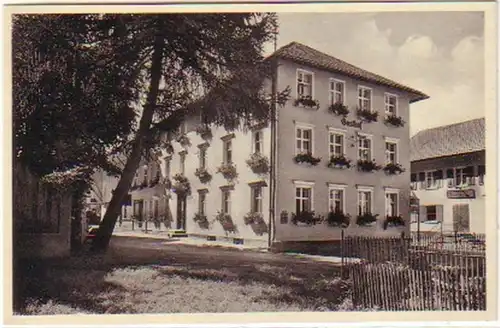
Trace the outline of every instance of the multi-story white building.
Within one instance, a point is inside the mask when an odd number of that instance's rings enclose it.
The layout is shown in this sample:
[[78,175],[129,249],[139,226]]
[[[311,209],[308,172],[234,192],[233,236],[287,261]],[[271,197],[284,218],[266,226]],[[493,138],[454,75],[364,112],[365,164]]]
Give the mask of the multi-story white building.
[[[434,230],[483,233],[485,232],[485,151],[485,125],[484,118],[459,123],[421,131],[411,138],[411,177],[413,193],[419,201],[418,211],[412,214],[412,231],[419,228],[423,231]],[[421,224],[418,228],[417,219]]]
[[[184,124],[176,141],[158,157],[156,162],[143,165],[138,172],[132,193],[133,207],[125,207],[129,214],[159,216],[163,215],[172,221],[172,228],[183,229],[190,235],[243,239],[245,243],[330,241],[340,238],[340,229],[336,224],[345,221],[345,234],[396,235],[405,230],[409,218],[410,177],[409,130],[408,126],[410,104],[428,98],[423,93],[352,65],[299,43],[293,42],[277,50],[268,60],[276,60],[275,86],[279,91],[291,86],[293,98],[283,107],[278,107],[275,124],[256,126],[248,131],[227,132],[223,128],[211,127],[207,131],[198,117],[190,117]],[[182,181],[189,182],[191,192],[185,198],[174,191],[182,189]],[[164,176],[173,184],[167,188],[160,183]],[[314,220],[319,214],[327,218],[330,213],[330,219],[320,222]],[[387,216],[391,224],[387,225]]]

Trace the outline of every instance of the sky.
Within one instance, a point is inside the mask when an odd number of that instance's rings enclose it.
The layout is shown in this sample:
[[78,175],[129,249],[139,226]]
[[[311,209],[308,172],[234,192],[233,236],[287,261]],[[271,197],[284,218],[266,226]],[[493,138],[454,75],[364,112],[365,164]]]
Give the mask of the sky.
[[[302,43],[367,70],[381,75],[421,91],[431,97],[427,99],[410,105],[410,135],[428,128],[460,122],[484,116],[484,18],[482,12],[383,12],[381,13],[278,13],[279,23],[278,48],[294,41]],[[273,47],[270,43],[265,50],[267,55],[273,52]]]

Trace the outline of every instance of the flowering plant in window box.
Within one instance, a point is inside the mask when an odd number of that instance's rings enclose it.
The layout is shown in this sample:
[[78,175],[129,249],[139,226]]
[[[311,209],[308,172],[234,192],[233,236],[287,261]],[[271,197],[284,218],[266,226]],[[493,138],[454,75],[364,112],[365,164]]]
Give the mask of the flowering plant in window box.
[[315,225],[319,223],[323,222],[324,218],[320,215],[316,215],[314,211],[309,211],[305,210],[298,213],[292,213],[291,221],[295,226],[299,222],[304,223],[308,225]]
[[195,172],[195,176],[199,178],[200,182],[205,183],[207,183],[211,181],[212,177],[212,175],[208,172],[206,168],[197,168]]
[[218,221],[222,226],[225,231],[235,232],[236,231],[236,227],[232,220],[231,216],[227,213],[223,213],[222,211],[218,211],[216,217],[216,221]]
[[213,137],[211,128],[207,125],[205,124],[201,124],[203,125],[199,125],[196,129],[196,133],[200,135],[201,138],[205,140],[210,139]]
[[201,226],[208,228],[209,224],[209,222],[207,216],[203,214],[197,213],[195,213],[193,220],[193,221],[197,223]]
[[328,213],[327,220],[328,225],[334,227],[340,227],[345,228],[349,226],[350,224],[350,215],[348,214],[343,213],[343,211],[337,210],[333,210]]
[[152,187],[156,186],[159,182],[160,181],[160,177],[158,174],[154,179],[150,181],[149,186]]
[[225,179],[232,180],[234,180],[238,175],[235,165],[232,163],[225,163],[221,164],[217,169],[217,173],[221,173]]
[[328,108],[328,110],[329,112],[338,116],[347,116],[349,113],[350,112],[347,106],[341,103],[337,102],[338,103],[331,104]]
[[372,213],[364,213],[366,214],[358,215],[357,218],[357,222],[356,220],[357,225],[361,226],[365,226],[373,224],[372,223],[377,221],[378,214],[373,215]]
[[405,172],[405,169],[398,163],[389,163],[382,169],[388,174],[392,174],[390,175],[399,174]]
[[190,140],[187,136],[186,134],[181,134],[183,135],[177,136],[179,137],[175,140],[180,143],[182,147],[190,146]]
[[294,101],[294,106],[298,106],[300,105],[304,107],[307,107],[312,108],[317,110],[320,106],[319,101],[312,99],[312,97],[310,96],[301,96]]
[[184,175],[180,174],[176,174],[173,178],[174,182],[173,187],[175,193],[179,195],[189,195],[191,190],[189,181]]
[[391,115],[386,116],[385,121],[386,124],[392,125],[396,127],[403,127],[405,123],[405,122],[402,118],[393,114]]
[[165,145],[165,149],[168,154],[172,154],[174,153],[174,149],[172,144],[170,143],[166,143]]
[[294,161],[297,163],[308,163],[314,166],[318,165],[318,164],[321,160],[321,158],[314,157],[311,152],[309,152],[305,153],[298,154],[294,157]]
[[357,111],[357,116],[364,121],[368,123],[370,122],[374,122],[378,121],[378,112],[374,112],[370,110],[366,109],[358,108]]
[[261,224],[265,222],[264,221],[262,213],[258,212],[248,212],[244,217],[244,223],[247,225],[257,224]]
[[336,156],[337,155],[332,155],[328,164],[328,167],[331,168],[350,168],[351,166],[351,160],[347,159],[344,155]]
[[404,226],[405,224],[404,219],[402,218],[403,217],[399,215],[397,216],[386,216],[386,218],[383,225],[384,230],[388,228],[390,226],[395,227],[400,226]]
[[268,173],[270,168],[269,159],[265,156],[260,153],[253,153],[250,157],[250,158],[246,160],[247,165],[251,168],[254,173],[260,174],[264,174]]
[[357,163],[358,170],[365,172],[371,172],[380,170],[382,168],[381,166],[376,164],[375,160],[358,160]]

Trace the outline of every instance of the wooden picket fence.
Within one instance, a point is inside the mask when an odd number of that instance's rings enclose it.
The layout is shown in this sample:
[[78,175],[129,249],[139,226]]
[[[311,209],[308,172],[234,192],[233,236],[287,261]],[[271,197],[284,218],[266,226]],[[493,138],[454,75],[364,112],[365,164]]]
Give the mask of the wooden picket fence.
[[350,237],[343,240],[343,258],[355,256],[361,258],[361,262],[348,264],[344,263],[353,285],[353,302],[355,306],[367,309],[376,309],[390,311],[448,310],[463,311],[477,311],[486,309],[486,259],[485,252],[476,252],[453,250],[437,250],[432,248],[426,249],[421,246],[417,248],[413,247],[409,239],[399,238]]

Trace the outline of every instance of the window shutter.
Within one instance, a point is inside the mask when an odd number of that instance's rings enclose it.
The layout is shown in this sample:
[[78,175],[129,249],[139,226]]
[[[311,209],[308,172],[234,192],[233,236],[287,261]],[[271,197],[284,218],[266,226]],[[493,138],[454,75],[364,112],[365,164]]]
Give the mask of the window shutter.
[[442,205],[436,205],[436,220],[440,222],[443,222],[443,214],[444,206]]
[[426,206],[420,206],[419,209],[419,220],[420,222],[427,221],[427,210]]

